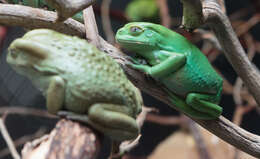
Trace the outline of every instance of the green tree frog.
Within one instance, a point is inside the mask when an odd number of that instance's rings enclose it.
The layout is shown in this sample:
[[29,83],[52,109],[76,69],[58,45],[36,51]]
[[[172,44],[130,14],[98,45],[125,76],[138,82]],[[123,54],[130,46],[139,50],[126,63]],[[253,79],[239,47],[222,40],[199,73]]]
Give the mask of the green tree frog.
[[[222,79],[215,71],[207,59],[200,50],[181,35],[169,29],[157,24],[142,22],[132,22],[134,23],[129,23],[117,31],[116,39],[120,46],[130,51],[134,52],[138,55],[133,58],[134,64],[130,64],[131,67],[144,72],[156,80],[163,84],[167,91],[171,101],[185,113],[194,118],[209,120],[218,118],[222,112],[222,108],[218,104],[221,98],[222,84]],[[143,64],[139,63],[140,59],[144,59],[148,64]]]
[[139,135],[139,129],[135,119],[141,110],[142,102],[142,98],[139,91],[127,78],[120,66],[110,57],[82,39],[66,35],[47,29],[37,29],[27,33],[21,38],[15,40],[10,46],[8,50],[7,61],[11,66],[15,70],[20,74],[25,76],[31,80],[34,86],[43,92],[43,95],[46,96],[47,109],[49,113],[63,115],[69,119],[84,122],[89,124],[109,137],[114,141],[119,141],[133,139]]

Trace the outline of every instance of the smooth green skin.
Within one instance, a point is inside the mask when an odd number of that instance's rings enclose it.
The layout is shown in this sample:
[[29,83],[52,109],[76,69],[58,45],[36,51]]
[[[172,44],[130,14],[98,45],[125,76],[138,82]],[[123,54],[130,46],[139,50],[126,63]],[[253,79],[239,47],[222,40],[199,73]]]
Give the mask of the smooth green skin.
[[[23,1],[19,0],[6,0],[9,2],[7,3],[21,4],[23,5],[32,7],[37,8],[43,8],[47,7],[47,9],[51,11],[55,11],[55,9],[49,5],[48,4],[45,0],[21,0]],[[75,14],[72,18],[82,23],[84,22],[83,17],[83,12],[78,12],[80,13]]]
[[11,65],[14,70],[30,79],[37,88],[42,91],[47,100],[47,108],[48,112],[66,117],[70,119],[88,123],[95,128],[111,138],[114,141],[120,141],[132,139],[138,136],[139,129],[135,120],[136,116],[141,112],[142,98],[139,91],[127,78],[119,65],[110,57],[85,41],[76,37],[69,36],[47,29],[37,29],[27,33],[21,38],[16,40],[10,45],[7,57],[7,62]]
[[[218,104],[220,100],[222,88],[222,78],[217,74],[201,51],[184,37],[179,34],[159,25],[151,23],[139,22],[126,24],[126,25],[117,31],[116,38],[117,42],[124,48],[137,54],[137,57],[133,58],[134,64],[130,64],[130,66],[149,75],[163,84],[173,104],[185,113],[194,118],[208,120],[215,119],[221,115],[222,109]],[[145,65],[137,62],[144,58],[148,64]]]

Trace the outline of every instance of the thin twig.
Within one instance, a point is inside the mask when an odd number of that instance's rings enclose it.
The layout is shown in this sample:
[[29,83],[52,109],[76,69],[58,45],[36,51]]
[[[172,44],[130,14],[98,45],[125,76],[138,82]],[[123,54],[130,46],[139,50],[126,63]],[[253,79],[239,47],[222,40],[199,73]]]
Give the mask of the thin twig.
[[21,158],[15,147],[13,142],[6,128],[2,119],[1,117],[0,119],[0,130],[4,139],[6,142],[10,150],[11,154],[14,159],[19,159]]
[[241,35],[246,33],[250,29],[258,23],[260,22],[260,13],[253,15],[253,17],[252,17],[244,23],[238,27],[236,29],[237,36],[241,36]]
[[207,147],[205,144],[204,140],[201,133],[200,132],[199,128],[198,127],[195,122],[190,119],[187,119],[189,130],[190,130],[193,137],[196,142],[197,147],[199,152],[200,158],[201,159],[211,159],[211,158],[208,152]]
[[0,109],[0,114],[8,113],[9,114],[15,114],[26,115],[30,115],[42,117],[49,118],[57,118],[57,116],[49,114],[48,112],[43,110],[31,108],[26,107],[22,106],[24,107],[14,106],[16,107],[10,106],[1,106]]
[[111,0],[103,0],[101,6],[101,14],[102,26],[108,42],[112,44],[116,43],[115,42],[114,33],[112,29],[110,17],[109,11]]
[[[15,147],[21,146],[22,145],[29,141],[42,136],[46,133],[46,129],[42,128],[41,127],[38,131],[33,134],[28,135],[24,136],[21,137],[14,141]],[[7,148],[3,149],[0,152],[0,158],[3,158],[10,153],[10,150]]]
[[151,114],[148,114],[146,118],[146,122],[150,122],[162,125],[179,125],[184,123],[184,118],[181,116],[164,116],[153,114],[149,113]]
[[166,27],[169,28],[171,27],[171,18],[169,14],[169,8],[168,10],[167,0],[156,0],[159,7],[160,13],[161,24]]

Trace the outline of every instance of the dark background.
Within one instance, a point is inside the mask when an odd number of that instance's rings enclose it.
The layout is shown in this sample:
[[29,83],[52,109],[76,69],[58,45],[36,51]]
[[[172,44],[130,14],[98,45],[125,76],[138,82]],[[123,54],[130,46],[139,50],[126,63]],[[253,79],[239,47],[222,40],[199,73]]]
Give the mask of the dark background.
[[[16,74],[6,63],[6,49],[14,39],[23,35],[25,31],[21,28],[15,27],[10,27],[6,38],[1,49],[0,76],[0,106],[21,106],[41,109],[45,109],[45,100],[36,88],[34,88],[28,80],[21,76]],[[25,135],[32,134],[44,126],[49,131],[55,126],[56,120],[52,119],[38,117],[19,115],[8,115],[6,121],[6,125],[13,140],[15,140]],[[159,142],[165,138],[178,128],[177,126],[163,126],[147,122],[146,122],[142,129],[142,137],[139,145],[130,154],[141,156],[145,156],[152,152]],[[213,65],[217,67],[232,84],[235,82],[237,75],[227,61],[223,54],[218,56]],[[241,127],[255,134],[260,134],[259,119],[258,113],[254,110],[244,116]],[[179,113],[171,109],[164,104],[143,93],[145,105],[159,108],[162,115],[175,115]],[[223,114],[226,118],[231,119],[233,115],[235,105],[233,101],[233,97],[230,95],[223,95],[220,105],[224,108]],[[252,1],[238,0],[234,1],[226,0],[227,15],[229,15],[237,11],[242,8],[246,8],[252,5]],[[180,17],[182,14],[181,2],[169,0],[168,2],[170,11],[172,17]],[[131,0],[113,0],[111,7],[112,10],[118,10],[123,11],[127,4]],[[259,24],[253,27],[250,32],[256,40],[260,40],[260,28]],[[100,158],[103,158],[109,154],[108,147],[109,143],[108,139],[104,139],[104,146],[102,150]],[[111,18],[114,32],[126,22]],[[100,17],[97,12],[96,17],[101,35],[103,36]],[[0,134],[0,150],[6,148],[6,144]],[[260,58],[257,53],[253,61],[260,68]],[[100,4],[100,1],[97,2],[97,8]],[[11,155],[2,158],[11,158]],[[245,18],[249,19],[250,15]],[[19,150],[23,147],[20,145]]]

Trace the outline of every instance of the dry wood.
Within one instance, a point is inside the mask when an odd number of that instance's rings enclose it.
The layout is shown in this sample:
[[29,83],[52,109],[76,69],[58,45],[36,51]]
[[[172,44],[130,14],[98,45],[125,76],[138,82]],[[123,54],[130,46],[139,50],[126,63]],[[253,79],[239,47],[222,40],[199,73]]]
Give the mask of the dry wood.
[[48,3],[56,9],[58,13],[58,17],[57,21],[63,21],[72,16],[80,11],[81,11],[89,6],[95,2],[95,0],[46,0]]
[[82,159],[94,159],[98,153],[100,148],[100,140],[96,134],[89,128],[84,125],[79,124],[78,122],[74,122],[69,120],[65,120],[63,119],[58,122],[55,127],[49,135],[44,136],[41,138],[33,141],[29,143],[26,143],[22,151],[22,158],[25,159]]

